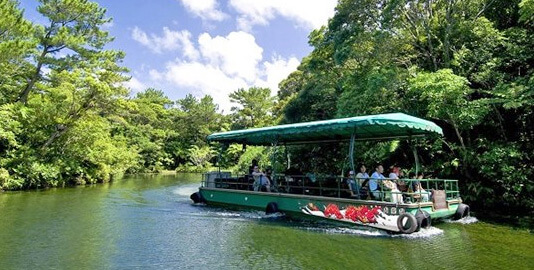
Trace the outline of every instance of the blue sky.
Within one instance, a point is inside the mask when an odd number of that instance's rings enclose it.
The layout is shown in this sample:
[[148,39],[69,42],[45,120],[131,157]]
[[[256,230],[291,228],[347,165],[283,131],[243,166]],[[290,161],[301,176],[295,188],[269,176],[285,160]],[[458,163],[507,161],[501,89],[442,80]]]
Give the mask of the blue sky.
[[[336,0],[175,0],[98,0],[98,4],[107,9],[107,15],[113,18],[113,22],[105,27],[116,40],[107,47],[114,49],[119,49],[125,52],[124,66],[130,69],[131,80],[125,84],[134,93],[151,86],[162,90],[173,100],[181,98],[190,93],[198,97],[210,94],[226,113],[232,105],[228,98],[228,94],[238,89],[254,86],[269,87],[275,93],[279,82],[296,69],[302,58],[313,49],[307,44],[309,32],[327,23],[328,18],[334,15]],[[47,23],[36,11],[38,0],[21,0],[21,6],[25,11],[25,17],[37,23]]]

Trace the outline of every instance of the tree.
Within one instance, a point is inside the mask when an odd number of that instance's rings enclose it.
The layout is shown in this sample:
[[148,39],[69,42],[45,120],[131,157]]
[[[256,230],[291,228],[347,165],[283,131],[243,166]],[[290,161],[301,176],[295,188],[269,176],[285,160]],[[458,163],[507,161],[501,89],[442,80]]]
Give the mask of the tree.
[[27,59],[33,52],[37,42],[33,35],[35,28],[31,23],[24,18],[22,13],[18,8],[17,1],[7,0],[0,0],[0,105],[8,102],[16,98],[24,77],[28,72],[31,65]]
[[37,10],[49,21],[48,26],[32,25],[23,20],[11,1],[2,3],[2,12],[12,13],[15,19],[10,20],[7,13],[2,25],[12,25],[14,21],[21,22],[1,36],[8,41],[0,45],[2,49],[18,44],[22,46],[20,52],[13,49],[13,54],[3,59],[0,68],[11,67],[20,74],[11,78],[8,83],[2,84],[4,97],[1,113],[9,117],[2,129],[2,144],[5,148],[0,149],[0,166],[7,169],[11,183],[20,183],[11,187],[43,187],[63,185],[67,183],[78,183],[108,181],[115,175],[119,175],[134,164],[137,157],[136,150],[128,146],[124,137],[112,135],[110,119],[123,109],[128,91],[120,85],[128,78],[123,73],[127,70],[118,64],[124,56],[123,52],[103,49],[106,44],[112,40],[100,27],[111,19],[105,18],[105,11],[95,3],[82,0],[43,0]]
[[[26,77],[27,82],[21,91],[18,97],[19,101],[26,103],[29,95],[34,88],[35,84],[42,78],[42,71],[44,67],[59,71],[75,68],[96,68],[108,59],[117,60],[122,57],[122,53],[110,51],[102,51],[103,47],[113,39],[109,37],[107,32],[101,30],[101,26],[106,23],[110,22],[111,19],[105,17],[105,10],[97,5],[99,4],[84,0],[40,0],[41,5],[38,7],[38,11],[49,20],[49,24],[45,27],[38,27],[36,37],[39,41],[38,52],[34,57],[33,61],[35,64],[34,70]],[[66,51],[70,51],[67,55],[62,57],[55,57],[62,51]]]
[[129,146],[137,149],[139,156],[136,166],[128,168],[128,172],[157,172],[166,169],[174,169],[169,153],[165,152],[166,143],[168,139],[177,135],[177,131],[171,129],[171,109],[173,102],[160,90],[149,88],[144,91],[137,93],[135,98],[128,101],[126,108],[120,115],[115,116],[111,119],[113,124],[113,134],[124,136],[127,140]]
[[178,106],[177,110],[173,110],[171,117],[172,121],[171,129],[179,132],[179,135],[169,138],[166,143],[166,152],[170,154],[176,166],[189,162],[190,158],[190,153],[189,149],[194,145],[201,149],[207,145],[206,138],[209,134],[224,130],[228,130],[228,126],[227,119],[222,115],[217,112],[218,107],[213,101],[212,96],[205,96],[199,99],[190,94],[184,98],[175,102]]
[[239,104],[239,106],[235,106],[231,108],[232,113],[232,129],[242,129],[256,127],[262,127],[274,124],[273,108],[274,106],[274,99],[271,95],[271,90],[267,88],[252,87],[247,90],[242,88],[233,92],[229,95],[231,102]]

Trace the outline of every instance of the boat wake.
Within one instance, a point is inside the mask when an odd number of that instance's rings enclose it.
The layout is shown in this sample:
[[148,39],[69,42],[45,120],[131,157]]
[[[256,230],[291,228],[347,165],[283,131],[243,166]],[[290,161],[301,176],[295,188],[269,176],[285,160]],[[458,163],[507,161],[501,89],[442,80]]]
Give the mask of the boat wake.
[[420,231],[412,233],[413,234],[399,234],[389,235],[392,237],[404,238],[409,239],[413,239],[428,238],[443,234],[444,232],[443,230],[435,227],[431,227],[427,229],[422,228]]
[[192,194],[198,191],[198,186],[196,183],[195,185],[191,185],[181,186],[176,188],[171,192],[174,194],[181,196],[189,197]]
[[304,227],[300,226],[302,227],[297,227],[298,229],[329,234],[347,234],[354,235],[375,236],[387,236],[387,233],[382,231],[374,230],[357,229],[353,228],[337,227],[333,228],[323,227]]
[[241,212],[239,213],[240,217],[242,217],[248,219],[269,219],[282,217],[286,216],[282,213],[278,212],[279,213],[267,214],[262,211],[250,211],[245,212]]
[[450,223],[468,224],[470,224],[478,222],[478,219],[475,217],[471,216],[467,216],[467,217],[457,220],[453,220],[451,219],[445,220],[445,222]]
[[223,218],[227,219],[244,220],[260,220],[277,219],[286,216],[282,213],[264,214],[266,213],[262,211],[248,211],[244,212],[236,211],[231,211],[223,209],[220,209],[220,211],[215,210],[212,208],[208,208],[211,209],[207,211],[203,211],[199,213],[189,213],[189,215],[194,216],[200,217]]
[[328,234],[345,234],[366,236],[375,237],[380,237],[403,238],[412,239],[427,238],[443,234],[443,230],[438,228],[432,227],[428,229],[422,229],[418,232],[415,232],[411,234],[395,234],[389,233],[385,231],[373,229],[365,229],[353,228],[337,227],[333,228],[323,227],[299,227],[297,228],[309,231],[320,232]]

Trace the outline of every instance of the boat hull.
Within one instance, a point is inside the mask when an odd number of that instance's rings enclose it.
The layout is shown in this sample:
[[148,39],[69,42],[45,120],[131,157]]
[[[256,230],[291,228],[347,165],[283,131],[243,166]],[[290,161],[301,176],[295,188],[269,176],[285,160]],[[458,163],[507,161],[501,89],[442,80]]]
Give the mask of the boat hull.
[[411,215],[415,217],[421,215],[423,210],[427,213],[430,219],[446,218],[454,216],[461,201],[457,199],[447,201],[447,208],[436,210],[431,202],[411,204],[398,204],[387,202],[377,201],[302,195],[282,193],[261,192],[215,188],[201,187],[199,192],[207,204],[216,204],[231,205],[266,210],[268,205],[274,203],[278,211],[290,214],[296,213],[324,219],[334,220],[351,224],[376,228],[393,232],[411,233],[410,224],[405,223],[414,220],[410,217],[406,222],[404,218]]

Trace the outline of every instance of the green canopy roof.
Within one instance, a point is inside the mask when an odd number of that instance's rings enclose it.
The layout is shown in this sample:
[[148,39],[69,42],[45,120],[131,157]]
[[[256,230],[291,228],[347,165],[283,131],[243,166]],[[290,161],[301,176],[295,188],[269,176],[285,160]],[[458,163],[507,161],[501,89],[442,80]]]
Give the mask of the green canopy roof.
[[212,134],[207,137],[208,141],[213,141],[225,143],[239,143],[251,145],[269,145],[274,142],[290,144],[301,143],[329,141],[341,141],[350,139],[352,134],[355,134],[356,140],[374,140],[404,138],[425,136],[431,134],[436,134],[443,135],[442,129],[433,122],[422,119],[401,113],[372,115],[320,121],[307,122],[241,130],[217,133]]

